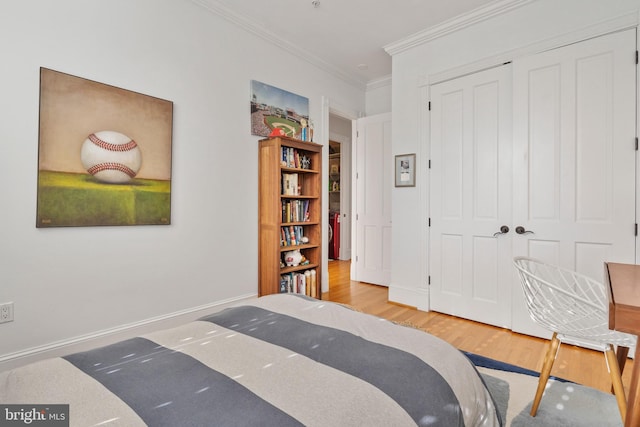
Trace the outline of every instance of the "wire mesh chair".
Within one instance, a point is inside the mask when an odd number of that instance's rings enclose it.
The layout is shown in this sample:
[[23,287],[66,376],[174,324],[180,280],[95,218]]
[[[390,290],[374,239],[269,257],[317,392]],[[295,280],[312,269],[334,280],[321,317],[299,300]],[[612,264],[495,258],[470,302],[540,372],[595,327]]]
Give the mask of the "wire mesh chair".
[[[521,280],[527,307],[533,321],[553,333],[544,361],[531,411],[532,416],[536,415],[542,396],[561,343],[567,341],[584,345],[603,351],[612,382],[612,386],[623,422],[626,415],[626,400],[621,375],[629,348],[636,346],[636,336],[614,331],[608,329],[608,301],[606,291],[603,284],[581,274],[526,257],[515,257],[514,264]],[[618,356],[613,350],[614,345],[618,347]]]

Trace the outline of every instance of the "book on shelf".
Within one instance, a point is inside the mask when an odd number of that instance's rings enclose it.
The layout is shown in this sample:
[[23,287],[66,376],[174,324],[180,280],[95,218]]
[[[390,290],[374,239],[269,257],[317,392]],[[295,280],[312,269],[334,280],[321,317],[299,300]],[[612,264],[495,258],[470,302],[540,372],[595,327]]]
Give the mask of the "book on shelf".
[[287,246],[300,245],[304,234],[304,230],[303,226],[297,225],[292,225],[288,226],[281,226],[281,246]]
[[302,294],[316,298],[318,295],[318,287],[316,281],[316,269],[312,269],[302,272],[294,272],[282,274],[280,277],[279,293],[291,293]]
[[281,166],[289,168],[311,169],[311,157],[305,154],[294,148],[282,146],[281,149]]
[[290,226],[289,228],[290,232],[290,243],[291,245],[295,245],[297,244],[296,235],[295,231],[294,226]]
[[297,222],[310,222],[309,200],[284,200],[281,202],[282,210],[282,223]]
[[286,195],[299,195],[298,173],[282,173],[282,190],[281,194]]

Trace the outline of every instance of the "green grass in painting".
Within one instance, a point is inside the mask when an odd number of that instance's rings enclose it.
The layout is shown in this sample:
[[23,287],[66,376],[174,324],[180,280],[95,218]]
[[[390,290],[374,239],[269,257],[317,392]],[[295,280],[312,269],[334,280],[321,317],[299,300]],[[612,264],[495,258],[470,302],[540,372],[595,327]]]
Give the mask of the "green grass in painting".
[[170,224],[170,205],[171,181],[135,179],[126,184],[102,184],[90,175],[39,170],[37,220],[37,227],[76,226],[166,224]]
[[265,116],[265,121],[267,125],[272,129],[275,127],[279,127],[285,131],[286,135],[290,137],[294,137],[300,130],[300,124],[294,121],[275,116]]

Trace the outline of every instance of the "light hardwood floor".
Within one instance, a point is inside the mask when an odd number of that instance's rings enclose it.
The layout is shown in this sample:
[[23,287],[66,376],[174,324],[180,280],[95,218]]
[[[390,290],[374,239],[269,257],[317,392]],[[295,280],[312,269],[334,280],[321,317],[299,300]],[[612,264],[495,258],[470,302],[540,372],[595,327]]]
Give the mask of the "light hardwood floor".
[[[411,307],[389,302],[387,287],[379,286],[350,280],[350,261],[329,261],[329,292],[323,294],[322,299],[348,304],[364,312],[394,321],[407,322],[447,341],[459,349],[540,372],[546,348],[546,340],[515,333],[509,330],[434,312],[423,312]],[[574,346],[563,344],[553,367],[552,375],[607,392],[612,388],[603,353]],[[633,361],[629,359],[624,369],[623,378],[625,389],[629,386]],[[536,390],[532,390],[532,399]]]

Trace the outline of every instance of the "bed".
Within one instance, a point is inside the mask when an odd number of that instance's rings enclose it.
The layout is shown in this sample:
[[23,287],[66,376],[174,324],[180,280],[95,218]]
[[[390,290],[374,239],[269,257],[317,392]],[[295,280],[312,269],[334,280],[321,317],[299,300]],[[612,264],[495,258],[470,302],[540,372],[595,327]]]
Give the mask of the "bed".
[[355,425],[378,426],[501,426],[501,420],[492,398],[477,370],[465,355],[444,341],[427,333],[355,311],[339,304],[288,294],[260,297],[175,328],[167,329],[88,351],[42,361],[0,373],[0,404],[69,404],[69,419],[72,426],[299,426],[342,426]]

